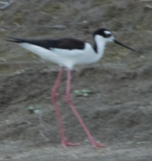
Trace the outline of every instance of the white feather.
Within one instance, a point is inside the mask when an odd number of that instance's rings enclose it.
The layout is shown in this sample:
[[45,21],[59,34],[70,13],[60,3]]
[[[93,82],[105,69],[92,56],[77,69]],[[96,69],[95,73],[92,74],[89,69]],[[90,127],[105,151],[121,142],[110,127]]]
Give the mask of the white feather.
[[85,48],[82,50],[76,49],[70,50],[64,49],[50,48],[51,50],[35,45],[34,45],[27,43],[20,43],[21,46],[26,49],[40,56],[41,58],[49,60],[58,64],[61,66],[64,66],[70,69],[72,69],[74,65],[79,64],[84,64],[93,63],[99,60],[103,55],[105,44],[107,41],[102,37],[98,35],[96,35],[95,38],[95,40],[97,44],[97,52],[98,50],[97,54],[89,43],[85,43]]
[[109,31],[104,31],[106,35],[107,34],[111,34],[111,32]]

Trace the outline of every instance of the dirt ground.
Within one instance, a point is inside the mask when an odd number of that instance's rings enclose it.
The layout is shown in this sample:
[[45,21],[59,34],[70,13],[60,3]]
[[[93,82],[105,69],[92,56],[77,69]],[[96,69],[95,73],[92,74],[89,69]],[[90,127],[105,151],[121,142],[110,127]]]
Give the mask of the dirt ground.
[[[152,3],[132,0],[125,1],[115,0],[108,0],[104,1],[96,0],[79,0],[74,2],[69,0],[60,1],[46,0],[42,1],[38,0],[25,1],[21,0],[17,0],[7,8],[0,10],[0,32],[1,36],[0,41],[0,161],[45,161],[101,161],[152,161],[152,94],[152,67],[151,63],[152,57],[151,46],[152,36]],[[4,41],[6,36],[23,37],[49,37],[54,38],[65,37],[76,37],[92,43],[92,37],[91,32],[100,27],[104,27],[112,30],[116,39],[138,51],[132,52],[114,44],[108,44],[106,50],[104,58],[97,63],[80,67],[76,66],[73,72],[71,93],[72,93],[73,102],[91,133],[97,140],[107,145],[107,148],[94,149],[89,142],[86,135],[71,111],[65,101],[65,93],[66,73],[63,78],[58,98],[61,109],[67,137],[69,142],[80,142],[81,146],[64,148],[61,145],[53,107],[50,98],[50,94],[59,70],[58,66],[49,62],[45,62],[38,57],[14,44]],[[83,89],[89,90],[87,97],[81,95],[78,97],[75,92],[77,89],[80,93]]]

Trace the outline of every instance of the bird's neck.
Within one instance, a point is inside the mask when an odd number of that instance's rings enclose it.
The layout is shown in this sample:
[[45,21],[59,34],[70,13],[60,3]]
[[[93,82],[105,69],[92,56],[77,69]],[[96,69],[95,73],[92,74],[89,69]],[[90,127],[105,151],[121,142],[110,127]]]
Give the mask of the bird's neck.
[[96,53],[96,55],[97,53],[100,58],[103,56],[106,43],[105,39],[102,37],[98,35],[97,34],[94,38],[94,50]]

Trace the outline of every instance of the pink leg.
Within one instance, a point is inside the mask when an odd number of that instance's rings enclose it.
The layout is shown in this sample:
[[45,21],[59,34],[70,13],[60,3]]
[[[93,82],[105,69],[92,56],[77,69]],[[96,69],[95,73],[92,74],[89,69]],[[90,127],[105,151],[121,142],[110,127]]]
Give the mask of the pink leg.
[[67,76],[67,83],[66,96],[66,100],[72,110],[76,116],[82,126],[84,130],[88,136],[89,139],[92,144],[92,146],[96,148],[101,147],[105,147],[105,145],[100,143],[97,143],[91,135],[89,131],[85,125],[81,117],[80,117],[73,104],[72,101],[70,93],[71,76],[71,70],[68,69]]
[[60,84],[62,73],[63,75],[64,68],[63,66],[59,73],[54,86],[52,91],[51,96],[53,103],[54,108],[56,115],[58,125],[60,134],[61,136],[62,141],[62,145],[63,147],[72,146],[78,145],[80,143],[73,143],[67,142],[67,139],[66,139],[63,125],[60,112],[59,106],[57,102],[57,92]]

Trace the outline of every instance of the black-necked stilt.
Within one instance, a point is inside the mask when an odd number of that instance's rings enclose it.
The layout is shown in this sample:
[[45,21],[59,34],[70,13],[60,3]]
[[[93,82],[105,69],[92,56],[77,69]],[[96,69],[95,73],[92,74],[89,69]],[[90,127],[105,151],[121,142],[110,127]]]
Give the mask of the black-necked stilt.
[[19,44],[21,46],[45,59],[49,60],[58,64],[62,67],[59,73],[52,91],[51,96],[56,114],[57,121],[62,141],[62,144],[64,147],[77,145],[80,143],[73,143],[67,142],[65,135],[59,108],[57,101],[57,93],[61,78],[63,72],[65,67],[67,68],[67,79],[66,96],[66,100],[68,104],[78,119],[93,146],[94,147],[96,148],[104,146],[103,144],[99,143],[96,142],[83,122],[81,118],[73,105],[71,98],[70,92],[71,76],[71,71],[76,64],[85,64],[97,62],[103,55],[105,48],[106,43],[109,42],[114,42],[127,48],[133,51],[136,51],[126,46],[115,40],[110,31],[106,29],[99,29],[94,32],[93,36],[94,40],[94,47],[93,47],[88,43],[78,40],[70,38],[56,39],[58,40],[49,39],[35,40],[15,38],[8,38],[8,41],[14,42]]

